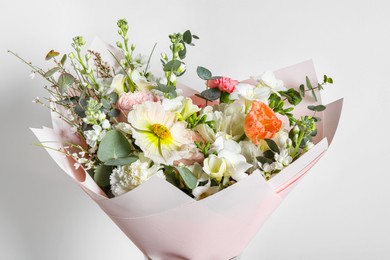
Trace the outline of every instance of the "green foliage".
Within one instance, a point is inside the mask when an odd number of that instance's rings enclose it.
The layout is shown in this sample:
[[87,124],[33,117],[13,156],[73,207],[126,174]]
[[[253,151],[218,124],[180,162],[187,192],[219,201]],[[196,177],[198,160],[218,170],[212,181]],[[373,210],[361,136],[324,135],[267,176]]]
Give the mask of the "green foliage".
[[307,88],[311,91],[312,95],[316,102],[318,101],[315,91],[313,88],[312,84],[309,78],[306,76],[306,84]]
[[111,117],[117,117],[119,116],[121,112],[117,109],[110,109],[112,110],[108,111],[107,115]]
[[67,73],[62,73],[59,78],[58,81],[58,85],[60,89],[61,94],[62,94],[66,93],[68,89],[72,86],[75,81],[75,79],[71,74]]
[[52,76],[62,68],[59,67],[55,67],[47,71],[44,75],[44,77],[45,77],[47,78]]
[[310,110],[318,112],[324,111],[326,108],[324,105],[319,105],[313,106],[315,105],[309,105],[307,108]]
[[286,97],[289,103],[295,106],[299,104],[302,100],[302,97],[300,93],[294,89],[292,88],[291,88],[286,91],[279,91],[279,94],[283,96],[284,97]]
[[266,163],[271,164],[275,161],[264,156],[260,156],[255,158],[263,165]]
[[197,183],[197,179],[192,172],[188,168],[184,167],[176,167],[176,168],[178,171],[185,184],[188,188],[192,190],[192,189],[196,188]]
[[212,78],[212,73],[207,69],[203,67],[199,66],[197,68],[197,74],[200,78],[204,80],[208,80]]
[[290,125],[292,125],[297,121],[291,112],[294,110],[294,107],[284,108],[285,103],[284,102],[281,98],[280,96],[275,93],[274,93],[270,95],[269,100],[269,107],[276,113],[278,113],[287,117],[289,120]]
[[65,54],[64,54],[61,59],[60,62],[61,66],[64,66],[67,59],[67,55]]
[[167,71],[169,72],[170,71],[174,71],[178,70],[182,63],[181,61],[177,60],[172,60],[168,62],[164,65],[163,70],[167,72]]
[[212,88],[201,92],[201,94],[200,94],[202,98],[207,100],[212,101],[217,100],[221,95],[221,91],[217,88]]
[[279,155],[280,151],[277,144],[276,143],[276,142],[270,139],[264,139],[268,146],[274,153],[278,153]]
[[110,184],[110,176],[112,172],[113,168],[112,166],[100,165],[96,167],[95,171],[94,176],[93,176],[96,183],[101,187],[108,187]]
[[133,155],[123,158],[111,159],[104,162],[104,165],[110,166],[114,166],[127,165],[131,164],[139,159],[137,156]]
[[50,50],[47,54],[45,58],[46,61],[47,59],[47,61],[59,55],[60,55],[60,53],[53,50]]
[[192,42],[192,35],[190,31],[188,30],[184,32],[183,35],[183,41],[187,44],[191,44]]
[[104,163],[109,162],[111,163],[118,159],[128,158],[131,152],[131,146],[129,142],[125,136],[119,131],[115,130],[111,130],[106,133],[99,146],[97,153],[98,159]]
[[173,98],[177,97],[176,87],[171,85],[167,86],[169,85],[163,85],[165,84],[158,83],[157,90],[161,91],[161,92],[165,93],[168,98]]

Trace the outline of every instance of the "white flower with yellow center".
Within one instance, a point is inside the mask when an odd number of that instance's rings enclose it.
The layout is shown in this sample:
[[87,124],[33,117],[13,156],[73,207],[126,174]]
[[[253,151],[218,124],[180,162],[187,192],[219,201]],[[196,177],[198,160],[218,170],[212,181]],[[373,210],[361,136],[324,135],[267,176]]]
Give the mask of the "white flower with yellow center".
[[173,162],[182,159],[182,149],[191,143],[192,143],[191,132],[190,130],[186,128],[186,122],[178,121],[174,113],[165,110],[161,103],[146,101],[148,102],[134,106],[134,108],[128,115],[128,121],[134,130],[132,131],[135,143],[144,152],[145,156],[153,160],[154,162],[169,165],[173,165]]

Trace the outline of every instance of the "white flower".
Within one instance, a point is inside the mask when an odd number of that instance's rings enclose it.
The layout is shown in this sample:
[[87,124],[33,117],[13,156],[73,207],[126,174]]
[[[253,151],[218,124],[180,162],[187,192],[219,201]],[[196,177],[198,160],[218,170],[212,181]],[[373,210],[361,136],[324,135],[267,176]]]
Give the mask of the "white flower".
[[214,194],[219,191],[219,187],[217,186],[211,186],[211,181],[207,181],[209,182],[207,184],[203,186],[199,186],[192,190],[192,193],[196,200],[199,200]]
[[136,68],[133,70],[128,72],[130,73],[131,79],[135,85],[136,85],[138,90],[142,90],[147,91],[151,90],[151,89],[155,84],[151,82],[148,81],[144,75],[143,77],[143,69],[141,68]]
[[240,145],[236,142],[232,140],[226,140],[223,146],[224,146],[222,150],[218,152],[218,156],[225,159],[228,165],[228,176],[231,176],[234,180],[239,181],[248,176],[246,172],[252,165],[246,162],[246,158],[241,154],[241,149]]
[[111,84],[109,88],[106,93],[109,94],[114,91],[119,95],[125,93],[124,84],[125,80],[125,76],[121,74],[117,74],[113,79]]
[[196,113],[201,110],[200,109],[197,105],[194,105],[191,98],[190,98],[187,97],[182,100],[182,108],[180,112],[181,115],[183,120],[185,120],[189,117],[195,113]]
[[281,80],[276,79],[276,78],[273,72],[271,71],[267,71],[262,74],[263,75],[257,76],[250,77],[255,80],[259,83],[258,86],[259,87],[265,87],[269,88],[269,90],[273,92],[282,91],[286,90],[286,87],[284,86],[284,82]]
[[258,162],[257,157],[258,157],[263,155],[262,151],[252,142],[250,141],[242,141],[238,144],[241,146],[241,154],[246,158],[247,162],[251,164],[253,168],[249,169],[252,171],[258,168]]
[[182,96],[178,96],[178,97],[171,99],[169,99],[167,98],[162,101],[162,106],[164,107],[165,111],[176,112],[180,112],[183,107],[182,99],[183,101],[184,97]]
[[292,162],[292,158],[289,154],[288,150],[286,149],[282,149],[279,154],[277,153],[275,153],[274,158],[276,162],[276,169],[278,169],[280,170],[287,166]]
[[99,142],[102,140],[106,133],[106,130],[102,130],[102,127],[98,125],[93,125],[93,130],[90,130],[84,131],[84,135],[86,136],[86,141],[88,145],[92,148],[94,148],[97,146],[97,142]]
[[[227,177],[227,178],[231,177],[237,181],[241,180],[247,176],[246,172],[252,165],[246,162],[246,158],[241,154],[241,148],[239,144],[235,141],[231,139],[227,139],[225,136],[221,136],[216,139],[216,142],[212,144],[210,151],[215,152],[219,155],[216,157],[225,162],[227,166],[227,168],[224,172],[223,176]],[[221,179],[216,179],[219,181]]]
[[197,184],[198,186],[200,182],[203,182],[210,179],[209,175],[203,171],[203,170],[202,166],[198,163],[194,163],[193,165],[187,166],[187,167],[194,175],[197,179],[198,180],[198,184]]
[[128,115],[128,121],[133,129],[132,133],[136,143],[145,154],[149,158],[158,163],[172,165],[174,161],[182,159],[181,151],[185,146],[193,143],[190,130],[186,128],[186,123],[178,121],[174,112],[165,111],[163,106],[160,103],[147,101],[147,102],[135,106],[133,110]]
[[118,130],[126,134],[130,134],[131,136],[132,132],[132,129],[130,124],[122,122],[116,124],[112,127],[116,130]]
[[30,73],[29,77],[32,79],[34,79],[36,75],[36,73],[34,71]]
[[217,157],[216,155],[212,154],[209,157],[204,160],[204,164],[203,169],[211,178],[215,178],[217,181],[221,181],[222,177],[227,174],[227,164],[225,160],[225,159]]
[[110,122],[106,119],[105,118],[101,124],[102,128],[107,130],[111,128],[111,126]]
[[267,88],[263,88],[257,87],[253,85],[245,83],[240,83],[236,85],[236,87],[235,91],[230,94],[230,99],[235,100],[241,99],[247,101],[251,101],[256,100],[261,101],[267,104],[268,104],[268,99],[270,95],[270,90]]
[[245,133],[244,129],[243,124],[245,117],[245,109],[244,105],[238,102],[234,102],[230,104],[223,104],[213,107],[207,107],[202,110],[200,116],[206,115],[206,121],[214,121],[215,132],[206,124],[202,124],[198,125],[195,129],[202,137],[206,141],[213,143],[220,134],[218,133],[222,132],[230,136],[235,140],[239,140]]
[[151,167],[152,161],[142,156],[140,156],[140,159],[130,165],[120,166],[114,169],[110,177],[111,191],[115,196],[119,196],[133,189],[146,181],[155,174],[161,175],[162,173],[158,164],[154,164]]

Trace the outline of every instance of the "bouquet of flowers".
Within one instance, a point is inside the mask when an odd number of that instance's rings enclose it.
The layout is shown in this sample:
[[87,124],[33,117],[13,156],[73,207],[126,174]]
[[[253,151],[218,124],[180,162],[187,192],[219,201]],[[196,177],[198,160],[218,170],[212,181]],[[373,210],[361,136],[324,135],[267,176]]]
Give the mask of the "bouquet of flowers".
[[334,81],[326,75],[321,83],[317,83],[312,63],[306,62],[274,73],[270,71],[242,82],[227,77],[215,76],[206,68],[199,66],[196,73],[205,83],[205,90],[199,93],[177,83],[177,79],[186,72],[185,58],[188,49],[199,37],[189,32],[170,34],[170,54],[161,53],[162,77],[153,76],[149,65],[154,51],[147,57],[136,53],[136,45],[129,44],[127,22],[123,19],[117,22],[120,39],[115,48],[96,40],[88,50],[84,51],[85,40],[80,36],[73,38],[73,53],[61,55],[52,49],[45,58],[54,62],[54,67],[45,71],[14,54],[31,67],[33,75],[40,74],[52,85],[46,88],[50,95],[43,99],[38,97],[34,102],[47,107],[52,113],[53,128],[32,129],[52,157],[114,221],[149,259],[230,259],[239,255],[263,223],[303,174],[317,162],[333,138],[342,106],[342,99],[327,106],[321,104],[319,91]]

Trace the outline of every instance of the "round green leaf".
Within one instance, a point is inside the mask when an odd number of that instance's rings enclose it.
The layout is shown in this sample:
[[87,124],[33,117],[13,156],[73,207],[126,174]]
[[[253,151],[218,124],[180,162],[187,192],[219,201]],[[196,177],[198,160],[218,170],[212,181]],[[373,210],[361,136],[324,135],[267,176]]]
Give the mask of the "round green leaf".
[[94,177],[95,182],[101,187],[106,187],[110,185],[110,177],[113,168],[110,166],[100,165],[96,168],[95,172]]
[[200,78],[204,80],[208,80],[212,78],[212,73],[207,69],[203,67],[199,66],[197,68],[197,74]]
[[184,167],[176,167],[176,168],[179,172],[180,176],[183,178],[184,182],[188,188],[192,189],[196,188],[197,183],[197,179],[194,175],[188,168]]
[[131,152],[131,146],[129,142],[125,136],[119,131],[115,130],[111,130],[106,133],[99,146],[97,154],[99,160],[103,162],[115,159],[128,157]]

